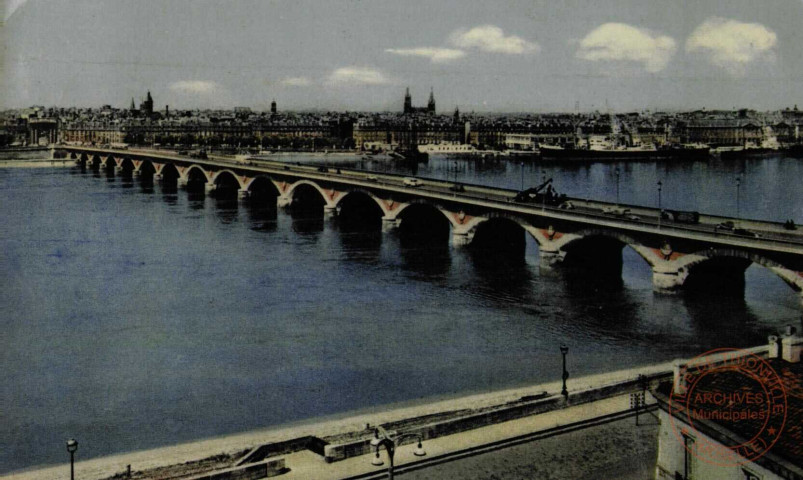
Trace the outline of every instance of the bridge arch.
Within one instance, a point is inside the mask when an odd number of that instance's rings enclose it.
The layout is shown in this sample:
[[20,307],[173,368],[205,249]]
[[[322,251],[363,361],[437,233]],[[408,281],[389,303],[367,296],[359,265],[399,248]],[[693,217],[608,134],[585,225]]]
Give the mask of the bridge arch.
[[175,164],[170,162],[162,165],[162,168],[157,170],[162,176],[163,181],[167,184],[175,183],[178,179],[182,178],[181,172],[178,169]]
[[125,157],[119,164],[119,165],[123,172],[128,173],[133,172],[136,168],[133,159],[129,157]]
[[244,189],[246,186],[241,177],[229,169],[225,169],[213,173],[209,175],[211,178],[211,182],[218,186],[232,186],[236,185],[235,189]]
[[264,196],[271,196],[275,197],[280,195],[281,193],[279,186],[269,177],[265,175],[257,175],[249,180],[243,187],[249,191],[251,195]]
[[382,218],[387,215],[387,211],[382,201],[368,191],[361,189],[356,189],[348,192],[340,197],[337,201],[336,206],[339,212],[339,223],[343,229],[347,231],[356,230],[381,230]]
[[282,204],[291,206],[291,212],[297,212],[306,217],[311,214],[313,217],[323,216],[325,208],[328,204],[329,197],[317,183],[307,180],[300,180],[287,187],[284,193],[278,200],[286,199]]
[[485,217],[478,218],[468,230],[468,235],[471,239],[470,248],[479,251],[489,251],[496,252],[508,257],[523,257],[526,251],[528,230],[531,226],[519,218],[507,215],[492,214]]
[[241,179],[233,172],[229,170],[224,170],[209,174],[212,178],[210,183],[212,184],[211,189],[209,184],[205,187],[208,194],[214,192],[215,195],[222,198],[227,197],[237,196],[239,191],[242,187]]
[[454,229],[460,226],[459,220],[454,218],[448,211],[436,205],[425,199],[414,199],[406,203],[401,204],[400,208],[394,211],[394,218],[401,218],[407,214],[404,213],[412,208],[415,211],[422,211],[422,208],[430,208],[439,212],[449,224],[450,228]]
[[744,282],[744,272],[753,264],[763,267],[775,274],[794,290],[803,293],[803,277],[799,272],[795,272],[781,264],[762,255],[738,249],[708,249],[679,257],[674,263],[685,287],[695,285],[695,276],[704,276],[708,274],[717,273],[733,276],[740,276],[734,279],[743,286]]
[[630,247],[651,268],[655,267],[653,259],[639,242],[630,236],[614,230],[594,229],[585,229],[562,237],[553,243],[564,253],[563,262],[570,266],[580,266],[597,270],[621,273],[623,262],[623,251],[625,247]]
[[151,176],[157,173],[156,167],[152,161],[146,159],[141,162],[139,169],[142,175],[147,176]]
[[348,191],[343,195],[338,198],[335,204],[339,209],[343,207],[344,201],[347,202],[350,196],[361,196],[371,200],[379,209],[384,217],[390,214],[385,202],[369,191],[361,188],[356,188]]
[[189,182],[192,181],[208,183],[209,179],[209,173],[200,166],[196,164],[192,164],[184,170],[182,177]]
[[435,244],[448,241],[451,232],[455,227],[455,222],[444,210],[433,204],[425,201],[416,201],[405,205],[394,215],[399,221],[399,234],[403,243],[411,244]]
[[295,200],[299,195],[299,190],[310,192],[309,189],[314,190],[320,194],[320,198],[325,206],[331,202],[330,195],[325,192],[318,184],[310,180],[303,179],[297,181],[286,188],[284,195],[285,196]]

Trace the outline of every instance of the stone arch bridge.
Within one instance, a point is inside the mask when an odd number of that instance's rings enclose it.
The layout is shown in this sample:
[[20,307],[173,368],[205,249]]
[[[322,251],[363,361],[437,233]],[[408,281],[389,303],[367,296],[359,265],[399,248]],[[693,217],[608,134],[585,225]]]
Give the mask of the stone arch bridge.
[[[517,191],[476,185],[459,185],[445,181],[422,179],[411,182],[409,177],[352,170],[295,165],[283,162],[210,156],[207,160],[151,150],[114,150],[68,146],[62,147],[75,162],[93,168],[105,168],[129,172],[133,175],[152,175],[155,181],[174,180],[178,187],[202,187],[208,194],[223,189],[236,192],[243,201],[264,192],[276,197],[277,207],[288,207],[302,200],[300,192],[313,193],[326,216],[337,216],[354,199],[369,203],[375,215],[380,215],[383,232],[400,228],[408,212],[424,209],[436,213],[448,226],[453,247],[460,247],[491,238],[504,248],[504,236],[523,231],[537,242],[542,266],[547,267],[566,262],[576,262],[588,266],[616,264],[621,268],[621,254],[624,247],[631,247],[651,267],[654,290],[661,292],[672,292],[694,284],[690,280],[698,274],[713,274],[741,278],[747,267],[754,263],[769,269],[800,294],[803,306],[803,229],[787,231],[782,224],[756,220],[732,219],[701,214],[697,224],[676,223],[660,219],[656,208],[627,206],[627,214],[622,208],[608,203],[573,199],[560,207],[514,201]],[[744,229],[739,235],[716,227],[729,220]]]

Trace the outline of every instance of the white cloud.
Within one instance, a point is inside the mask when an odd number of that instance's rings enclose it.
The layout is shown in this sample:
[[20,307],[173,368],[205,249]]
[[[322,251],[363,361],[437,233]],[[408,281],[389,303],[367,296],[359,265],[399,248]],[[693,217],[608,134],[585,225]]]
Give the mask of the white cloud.
[[302,76],[298,77],[290,77],[283,79],[280,83],[285,86],[302,87],[311,85],[313,83],[309,78]]
[[170,90],[183,93],[202,94],[214,92],[218,89],[218,85],[214,82],[197,80],[185,80],[173,82],[169,86]]
[[501,28],[493,25],[476,26],[469,30],[458,30],[452,33],[450,37],[450,41],[452,45],[462,48],[476,48],[488,52],[508,54],[518,54],[537,53],[540,49],[539,45],[514,35],[506,36]]
[[420,47],[418,48],[396,49],[386,49],[385,52],[403,56],[417,56],[429,58],[434,63],[441,63],[456,60],[465,56],[467,54],[463,51],[458,49],[431,47]]
[[27,2],[27,0],[6,0],[5,4],[4,15],[3,13],[4,18],[4,22],[7,22],[14,12]]
[[367,67],[360,67],[352,66],[350,67],[342,67],[335,70],[328,77],[327,83],[334,85],[380,85],[390,83],[390,80],[381,72],[375,69]]
[[686,41],[686,51],[691,53],[696,52],[706,53],[711,63],[722,68],[735,75],[743,75],[748,64],[756,60],[775,58],[772,49],[777,45],[777,35],[760,23],[746,23],[712,16],[696,28]]
[[671,37],[652,33],[648,30],[621,23],[605,23],[590,32],[580,41],[575,57],[591,61],[626,61],[643,63],[645,70],[653,73],[664,70],[677,49],[675,40]]

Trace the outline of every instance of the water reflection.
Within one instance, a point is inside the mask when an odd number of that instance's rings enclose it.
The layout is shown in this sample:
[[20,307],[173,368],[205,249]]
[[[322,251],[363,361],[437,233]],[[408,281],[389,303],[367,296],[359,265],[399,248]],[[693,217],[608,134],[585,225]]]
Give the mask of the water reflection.
[[269,204],[254,201],[246,203],[245,208],[248,224],[250,229],[255,231],[270,232],[275,231],[277,227],[277,220],[278,210],[274,199],[271,207]]

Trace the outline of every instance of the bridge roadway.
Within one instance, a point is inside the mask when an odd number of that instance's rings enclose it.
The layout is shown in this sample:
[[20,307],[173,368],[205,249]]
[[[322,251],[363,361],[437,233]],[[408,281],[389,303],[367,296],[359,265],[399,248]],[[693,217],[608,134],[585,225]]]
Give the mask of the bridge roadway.
[[[156,150],[115,150],[85,147],[61,146],[78,163],[121,170],[128,169],[135,175],[151,172],[157,181],[172,171],[179,186],[187,186],[192,173],[206,182],[205,191],[210,193],[226,183],[237,183],[240,198],[248,199],[259,177],[269,180],[276,190],[278,207],[291,207],[301,185],[311,186],[322,195],[325,215],[335,215],[343,207],[342,200],[351,194],[360,193],[373,200],[382,211],[382,231],[392,231],[400,226],[408,206],[419,204],[429,205],[444,214],[450,225],[453,247],[471,244],[475,237],[510,232],[503,225],[518,225],[538,242],[542,266],[549,267],[573,257],[583,263],[621,262],[621,247],[630,246],[651,266],[655,291],[673,291],[682,288],[690,275],[696,272],[737,277],[753,262],[772,270],[801,295],[803,306],[803,227],[789,231],[780,223],[701,214],[697,224],[674,222],[659,218],[657,208],[569,198],[572,207],[516,202],[515,197],[519,191],[480,185],[461,184],[461,191],[455,190],[455,182],[418,178],[419,186],[409,186],[408,176],[331,167],[319,167],[245,157],[212,156],[201,159]],[[732,222],[744,231],[740,234],[716,228],[724,222]]]

